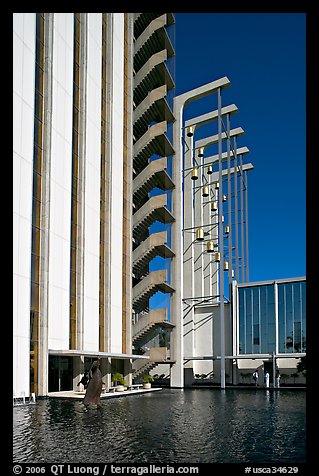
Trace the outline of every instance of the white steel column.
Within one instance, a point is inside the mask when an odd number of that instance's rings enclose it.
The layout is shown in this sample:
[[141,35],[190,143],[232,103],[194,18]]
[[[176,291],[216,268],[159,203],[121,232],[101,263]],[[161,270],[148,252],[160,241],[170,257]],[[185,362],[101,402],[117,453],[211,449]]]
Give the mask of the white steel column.
[[238,238],[238,193],[237,170],[237,144],[236,135],[234,138],[234,215],[235,237],[235,277],[237,282],[239,282],[239,260],[238,249],[239,245]]
[[174,115],[176,119],[173,125],[173,135],[175,154],[173,162],[173,181],[175,185],[175,189],[173,195],[173,212],[175,220],[172,226],[172,246],[175,256],[172,261],[172,284],[176,290],[172,298],[172,321],[175,325],[172,335],[172,359],[176,362],[172,365],[171,372],[171,386],[184,388],[184,377],[183,362],[184,358],[183,345],[183,311],[182,307],[183,289],[183,261],[182,256],[183,244],[182,221],[182,205],[183,201],[182,180],[183,149],[181,139],[181,133],[183,126],[183,110],[186,105],[191,102],[204,97],[215,92],[220,88],[229,86],[230,82],[226,76],[220,79],[175,97],[174,100]]
[[248,176],[247,172],[244,172],[245,182],[245,221],[246,245],[246,274],[245,276],[246,282],[249,282],[249,247],[248,226]]
[[[185,159],[183,171],[184,187],[184,212],[183,227],[184,231],[183,252],[183,271],[184,297],[194,297],[194,246],[195,235],[194,224],[194,215],[193,198],[194,188],[199,180],[192,180],[191,178],[193,163],[193,136],[189,138],[185,132],[184,138],[186,146],[186,150],[184,156]],[[194,355],[194,307],[192,301],[186,301],[183,305],[183,324],[184,344],[185,353],[188,355]],[[193,368],[193,362],[191,361],[184,366]]]
[[227,183],[228,187],[227,192],[227,206],[228,216],[227,223],[230,228],[228,239],[228,258],[229,264],[228,277],[229,293],[231,296],[231,288],[230,290],[232,279],[232,200],[231,193],[232,195],[231,178],[231,173],[230,150],[230,117],[228,113],[226,118],[227,138]]
[[239,155],[240,169],[240,227],[241,233],[240,231],[241,240],[240,238],[241,248],[241,281],[244,282],[245,280],[245,264],[246,262],[245,257],[244,238],[245,240],[244,233],[244,180],[242,162],[242,155]]
[[218,230],[218,236],[220,257],[219,276],[219,289],[220,311],[220,374],[221,388],[225,388],[225,326],[224,303],[224,251],[223,228],[223,224],[222,219],[223,215],[222,188],[222,131],[221,108],[221,88],[218,88],[218,144],[219,166],[219,179],[218,208],[219,211],[218,220],[219,225]]
[[183,289],[183,262],[182,255],[183,245],[182,222],[183,210],[182,205],[183,201],[182,182],[183,149],[181,139],[181,133],[184,102],[181,97],[174,97],[174,115],[176,120],[173,125],[173,138],[175,153],[172,170],[172,179],[175,185],[172,199],[173,203],[173,213],[175,220],[172,225],[172,248],[175,254],[171,264],[172,280],[172,284],[176,290],[171,299],[172,308],[172,323],[176,325],[171,334],[172,342],[171,350],[172,358],[176,363],[171,366],[170,382],[170,386],[184,388],[184,382],[183,357],[184,354],[183,345],[183,309],[182,305]]

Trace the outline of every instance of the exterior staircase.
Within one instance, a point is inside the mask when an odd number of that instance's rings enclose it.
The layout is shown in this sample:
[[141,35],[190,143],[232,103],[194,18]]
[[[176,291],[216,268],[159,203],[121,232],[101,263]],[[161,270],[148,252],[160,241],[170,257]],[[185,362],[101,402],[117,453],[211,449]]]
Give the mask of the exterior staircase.
[[166,156],[156,160],[151,161],[146,167],[133,181],[133,198],[134,202],[138,202],[138,201],[143,199],[152,189],[156,187],[162,190],[172,190],[174,187],[174,185],[166,170],[167,168],[167,160]]
[[170,329],[174,328],[176,326],[167,320],[167,308],[161,308],[152,310],[146,315],[142,316],[133,326],[133,330],[132,335],[133,345],[138,347],[142,346],[151,334],[159,327]]
[[149,57],[154,53],[162,50],[164,45],[168,56],[169,57],[174,56],[175,53],[167,31],[165,27],[173,22],[173,17],[169,14],[166,13],[152,20],[134,43],[134,68],[137,72],[145,62],[145,58]]
[[162,195],[157,195],[152,197],[134,213],[133,218],[133,236],[135,240],[146,230],[157,220],[163,223],[171,223],[175,221],[173,216],[170,211],[166,208],[167,202],[167,198],[166,193]]
[[151,125],[143,135],[135,143],[133,147],[134,159],[134,170],[139,172],[144,169],[145,165],[152,154],[157,154],[163,156],[169,156],[174,154],[174,150],[171,143],[168,138],[166,134],[167,130],[167,121],[162,121],[162,122]]
[[152,55],[137,73],[134,77],[134,104],[139,105],[145,98],[150,90],[155,89],[161,85],[166,84],[170,90],[175,86],[173,79],[165,62],[168,58],[167,50],[162,50]]
[[151,272],[138,283],[133,287],[133,307],[136,313],[140,312],[147,307],[149,299],[153,295],[158,291],[171,294],[176,291],[166,282],[167,278],[167,272],[165,269]]
[[[175,86],[171,58],[175,55],[171,25],[175,23],[174,15],[170,13],[134,13],[134,40],[133,63],[134,71],[133,86],[133,172],[133,206],[134,212],[132,221],[133,247],[133,275],[132,306],[135,316],[141,316],[132,328],[133,340],[136,349],[140,349],[155,336],[161,327],[174,327],[167,319],[167,309],[149,310],[151,297],[158,291],[171,294],[175,292],[174,288],[167,283],[167,269],[151,271],[150,261],[157,256],[167,259],[173,259],[175,255],[168,244],[166,231],[152,233],[150,227],[156,221],[169,226],[175,219],[168,207],[168,198],[166,192],[174,189],[174,184],[168,170],[168,162],[175,152],[167,134],[170,126],[175,120],[170,99],[172,90]],[[167,348],[152,348],[149,352],[150,360],[136,359],[133,363],[134,372],[133,377],[140,378],[161,362],[169,361]]]
[[145,98],[133,112],[133,131],[135,137],[141,137],[148,129],[150,124],[154,122],[161,122],[164,117],[167,122],[174,122],[174,115],[166,100],[167,89],[166,85],[163,85],[149,92]]
[[144,354],[150,357],[149,361],[145,364],[144,362],[136,361],[134,363],[133,373],[132,376],[134,380],[142,378],[143,375],[150,372],[153,369],[160,363],[174,363],[170,359],[170,354],[169,350],[165,347],[153,347],[148,351]]
[[175,256],[172,250],[167,246],[166,241],[167,234],[165,231],[152,234],[146,240],[142,241],[138,247],[133,251],[133,272],[136,277],[140,276],[145,268],[152,259],[156,256],[160,256],[163,258],[171,258]]

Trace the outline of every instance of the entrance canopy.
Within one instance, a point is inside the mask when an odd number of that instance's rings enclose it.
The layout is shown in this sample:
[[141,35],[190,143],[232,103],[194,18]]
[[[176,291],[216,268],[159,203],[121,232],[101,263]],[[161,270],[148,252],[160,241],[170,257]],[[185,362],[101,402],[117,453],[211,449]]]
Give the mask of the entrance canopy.
[[149,356],[131,354],[113,353],[107,352],[80,350],[71,350],[69,349],[65,350],[61,350],[49,349],[48,351],[49,355],[62,356],[67,356],[76,357],[80,356],[89,357],[110,358],[119,359],[141,359],[148,360]]
[[[231,355],[225,356],[225,359],[230,359],[234,360],[239,359],[249,359],[253,360],[274,359],[272,358],[281,359],[279,358],[285,359],[289,358],[298,359],[307,355],[305,354],[307,353],[302,352],[298,353],[283,353],[277,354],[273,353],[263,354],[249,354]],[[215,355],[217,356],[205,355],[207,356],[196,356],[184,357],[184,360],[190,361],[191,360],[221,360],[221,356]]]

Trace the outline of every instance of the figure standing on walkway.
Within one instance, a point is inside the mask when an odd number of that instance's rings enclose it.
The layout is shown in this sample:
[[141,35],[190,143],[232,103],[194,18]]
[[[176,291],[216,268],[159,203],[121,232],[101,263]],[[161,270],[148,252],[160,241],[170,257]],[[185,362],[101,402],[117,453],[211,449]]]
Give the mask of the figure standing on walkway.
[[257,388],[258,384],[258,370],[256,369],[253,373],[252,378],[253,376],[253,380],[255,381],[255,385]]
[[101,406],[100,397],[102,389],[102,375],[100,369],[100,360],[98,357],[93,363],[89,372],[89,382],[87,387],[85,396],[84,397],[83,403],[87,408],[91,404],[96,404],[98,408]]
[[277,370],[276,375],[276,387],[279,388],[280,386],[280,380],[281,376],[279,370]]
[[266,388],[270,387],[269,386],[269,373],[267,370],[264,374],[264,383]]

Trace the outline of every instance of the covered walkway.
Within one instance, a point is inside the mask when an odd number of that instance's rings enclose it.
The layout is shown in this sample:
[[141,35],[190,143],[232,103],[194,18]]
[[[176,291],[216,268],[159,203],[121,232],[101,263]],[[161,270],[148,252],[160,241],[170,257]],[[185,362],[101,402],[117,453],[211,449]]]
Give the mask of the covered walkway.
[[[162,390],[162,388],[153,388],[149,389],[139,388],[141,389],[126,390],[118,392],[101,392],[101,400],[104,399],[121,397],[125,397],[133,395],[138,395]],[[75,391],[71,390],[69,391],[65,391],[49,392],[47,396],[50,398],[63,398],[70,399],[68,398],[82,400],[85,395],[85,391]]]

